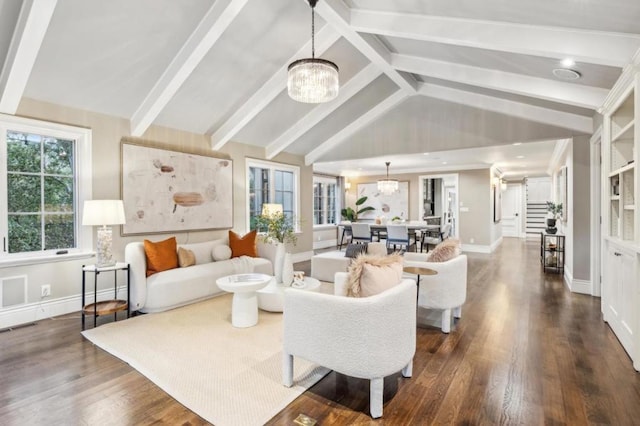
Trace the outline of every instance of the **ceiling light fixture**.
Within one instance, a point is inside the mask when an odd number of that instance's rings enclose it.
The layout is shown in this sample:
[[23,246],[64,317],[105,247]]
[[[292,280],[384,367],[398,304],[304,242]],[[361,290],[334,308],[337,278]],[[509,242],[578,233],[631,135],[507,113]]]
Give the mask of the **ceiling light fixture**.
[[327,102],[337,97],[339,90],[339,84],[338,67],[335,63],[323,59],[315,58],[315,43],[314,38],[315,26],[314,9],[318,0],[308,0],[312,13],[311,39],[312,45],[312,54],[311,58],[300,59],[293,62],[288,66],[288,80],[287,84],[289,96],[296,101],[306,103],[320,103]]
[[398,181],[395,179],[389,179],[389,170],[390,162],[385,162],[387,170],[386,179],[378,180],[377,185],[378,191],[385,195],[390,195],[398,191],[399,185]]
[[553,69],[552,74],[553,72],[554,76],[560,79],[565,80],[576,80],[580,78],[581,74],[577,71],[567,68],[556,68],[558,69]]

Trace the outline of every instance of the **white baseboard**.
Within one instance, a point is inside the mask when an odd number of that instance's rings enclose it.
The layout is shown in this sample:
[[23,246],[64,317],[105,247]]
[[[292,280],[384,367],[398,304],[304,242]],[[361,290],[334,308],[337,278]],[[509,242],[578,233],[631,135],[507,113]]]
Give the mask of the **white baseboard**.
[[574,279],[572,273],[566,267],[564,270],[564,281],[568,289],[573,293],[577,293],[582,294],[591,295],[592,288],[592,284],[590,280],[584,280]]
[[[57,316],[80,311],[82,302],[81,297],[81,293],[77,295],[21,305],[13,308],[4,309],[0,311],[0,329],[4,329]],[[113,288],[98,291],[98,300],[112,298],[114,294]],[[126,286],[118,287],[118,293],[122,298],[126,299]],[[87,294],[85,303],[93,303],[93,292]]]
[[503,242],[503,238],[501,235],[501,237],[492,244],[491,243],[490,250],[491,253],[495,251],[499,245]]
[[307,251],[305,252],[293,253],[292,258],[293,263],[301,262],[310,260],[312,257],[314,253],[313,251]]
[[488,254],[492,252],[491,247],[491,246],[484,245],[468,244],[462,244],[462,251],[465,252],[469,252],[486,253]]
[[336,239],[331,240],[317,241],[313,243],[313,248],[314,250],[327,248],[330,247],[337,247],[338,243]]

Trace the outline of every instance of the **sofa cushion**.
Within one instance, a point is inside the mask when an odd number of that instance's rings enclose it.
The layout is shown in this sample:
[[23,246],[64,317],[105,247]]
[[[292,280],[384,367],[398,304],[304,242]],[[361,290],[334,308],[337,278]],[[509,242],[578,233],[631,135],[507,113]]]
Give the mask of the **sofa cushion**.
[[192,251],[195,257],[195,263],[196,265],[213,262],[213,259],[211,255],[211,251],[214,245],[217,240],[211,240],[213,241],[208,241],[196,243],[180,244],[177,246],[186,249]]
[[185,267],[192,266],[196,264],[196,259],[193,251],[189,250],[182,247],[178,247],[178,263],[180,267]]
[[178,267],[177,244],[175,236],[159,242],[154,242],[144,239],[144,246],[145,254],[147,265],[146,275],[149,276],[158,272],[176,268]]
[[215,261],[221,261],[230,259],[232,256],[232,251],[230,247],[226,245],[217,245],[213,247],[212,252],[212,256]]
[[349,268],[347,282],[347,296],[354,297],[368,297],[382,292],[400,283],[402,278],[403,270],[403,262],[401,254],[393,254],[388,256],[370,255],[362,255],[353,260]]
[[427,254],[427,262],[445,262],[454,258],[461,254],[460,240],[452,238],[448,238],[440,243],[432,250]]
[[231,249],[232,253],[232,258],[238,257],[244,255],[252,257],[257,257],[257,253],[256,242],[257,231],[255,230],[252,231],[243,236],[241,236],[230,230],[229,231],[229,245]]

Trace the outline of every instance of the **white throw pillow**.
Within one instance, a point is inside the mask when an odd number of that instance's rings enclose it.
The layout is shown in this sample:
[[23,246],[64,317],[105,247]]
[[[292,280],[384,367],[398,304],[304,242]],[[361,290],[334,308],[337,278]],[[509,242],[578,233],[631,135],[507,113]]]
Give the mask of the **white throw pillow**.
[[207,242],[184,244],[179,244],[177,248],[181,248],[192,251],[195,257],[195,263],[196,265],[213,262],[211,252],[213,245],[213,241],[207,241]]
[[230,259],[232,255],[232,251],[230,247],[226,245],[217,245],[213,247],[212,252],[212,256],[215,261],[221,261]]

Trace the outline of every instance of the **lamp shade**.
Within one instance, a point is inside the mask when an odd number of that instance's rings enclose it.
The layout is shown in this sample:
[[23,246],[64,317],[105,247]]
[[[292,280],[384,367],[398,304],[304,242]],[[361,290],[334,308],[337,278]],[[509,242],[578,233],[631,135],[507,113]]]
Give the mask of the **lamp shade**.
[[282,204],[276,204],[265,203],[262,207],[262,215],[265,216],[272,216],[276,214],[282,214],[283,212],[283,208]]
[[126,224],[124,209],[122,200],[86,200],[84,204],[82,224],[88,226],[116,225],[118,224]]

